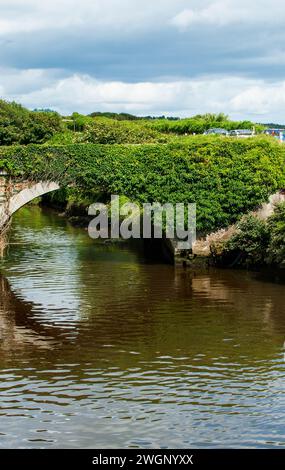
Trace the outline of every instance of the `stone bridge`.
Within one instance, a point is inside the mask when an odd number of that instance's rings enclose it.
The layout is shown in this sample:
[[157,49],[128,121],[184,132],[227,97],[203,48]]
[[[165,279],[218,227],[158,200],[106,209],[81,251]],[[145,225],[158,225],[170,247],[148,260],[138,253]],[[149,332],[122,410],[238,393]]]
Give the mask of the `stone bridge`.
[[[13,214],[22,207],[33,200],[46,194],[60,189],[59,183],[52,181],[45,181],[37,182],[12,178],[5,173],[0,171],[0,236],[5,239],[6,228],[8,228]],[[206,257],[210,255],[211,248],[211,244],[227,240],[235,232],[235,224],[227,229],[223,229],[210,234],[205,238],[197,240],[193,247],[193,253],[198,256]],[[285,202],[285,189],[270,196],[269,201],[260,206],[258,210],[252,213],[265,221],[274,211],[276,204]],[[180,250],[177,250],[175,240],[171,240],[171,250],[174,255],[178,255]],[[2,253],[1,242],[0,244],[0,254]]]
[[9,223],[14,213],[26,204],[36,198],[48,193],[59,189],[59,185],[55,182],[47,181],[39,182],[15,180],[7,177],[7,176],[3,171],[0,175],[0,235]]

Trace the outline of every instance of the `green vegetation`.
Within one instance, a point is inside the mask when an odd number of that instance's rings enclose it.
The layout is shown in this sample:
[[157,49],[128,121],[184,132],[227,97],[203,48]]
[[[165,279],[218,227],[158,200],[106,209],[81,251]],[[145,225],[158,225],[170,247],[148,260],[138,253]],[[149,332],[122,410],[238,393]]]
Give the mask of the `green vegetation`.
[[88,143],[111,144],[121,144],[125,143],[130,144],[157,143],[164,143],[170,140],[168,136],[150,127],[143,121],[119,120],[106,117],[99,117],[93,118],[89,116],[84,116],[74,112],[71,119],[66,120],[66,128],[65,132],[57,133],[49,140],[48,144],[60,144],[64,145],[74,143]]
[[161,143],[183,141],[187,140],[187,136],[194,134],[202,134],[207,130],[214,127],[222,127],[228,130],[239,128],[253,129],[257,132],[263,131],[263,126],[255,124],[249,121],[237,122],[231,121],[223,114],[216,115],[208,114],[201,116],[197,116],[187,119],[137,119],[124,118],[123,114],[118,116],[111,114],[108,118],[108,113],[93,113],[92,117],[74,113],[70,119],[66,122],[67,131],[55,134],[48,144],[94,143],[107,144],[119,144],[124,143],[128,144]]
[[268,137],[244,140],[216,138],[198,136],[187,139],[185,143],[181,142],[162,144],[128,145],[107,145],[81,144],[60,146],[36,145],[8,147],[0,147],[0,169],[4,169],[14,176],[25,178],[57,180],[64,186],[72,183],[75,188],[77,200],[89,200],[93,202],[98,193],[107,195],[120,194],[140,203],[155,201],[166,202],[196,202],[198,213],[198,230],[203,233],[227,226],[237,221],[240,216],[266,200],[268,196],[285,186],[285,147]]
[[125,113],[105,113],[95,112],[88,116],[76,113],[69,117],[64,118],[56,113],[49,110],[37,110],[32,112],[15,103],[10,103],[0,100],[0,145],[27,144],[33,143],[63,145],[82,143],[123,144],[165,143],[179,139],[185,140],[185,135],[201,134],[210,128],[221,127],[230,130],[238,128],[255,129],[258,133],[265,127],[248,121],[236,122],[231,120],[224,114],[211,114],[199,115],[185,119],[159,117],[161,118],[143,117],[138,117]]
[[[49,145],[61,145],[81,143],[115,144],[133,144],[156,143],[165,143],[171,140],[168,136],[145,126],[134,124],[128,121],[115,121],[104,118],[88,121],[84,125],[84,131],[75,131],[75,132],[68,128],[65,132],[55,134],[48,142]],[[76,128],[80,128],[80,124],[76,124]]]
[[[56,180],[61,184],[63,190],[50,197],[61,207],[68,205],[80,211],[96,200],[108,201],[110,194],[117,194],[139,203],[158,201],[162,203],[171,202],[197,203],[198,233],[202,235],[237,222],[241,216],[266,201],[269,195],[285,187],[285,147],[269,137],[257,137],[244,140],[214,136],[189,135],[200,134],[212,127],[220,127],[228,129],[247,128],[261,131],[263,127],[248,121],[232,122],[223,114],[198,115],[187,119],[139,118],[129,114],[105,113],[93,113],[89,116],[74,113],[71,117],[63,118],[56,113],[46,110],[32,112],[15,103],[0,102],[0,169],[19,179]],[[226,246],[226,255],[240,265],[262,265],[268,263],[280,265],[285,257],[285,208],[281,206],[266,224],[251,216],[241,220],[238,233]]]
[[63,130],[61,117],[57,113],[38,111],[32,112],[15,103],[8,103],[0,99],[0,145],[26,144],[33,143],[43,143],[53,136],[57,132]]
[[102,112],[94,112],[89,115],[89,116],[94,117],[104,117],[121,121],[124,120],[134,121],[141,120],[149,120],[166,119],[171,121],[175,120],[179,120],[179,118],[177,117],[168,117],[162,116],[158,117],[148,116],[140,117],[127,113],[122,113]]
[[268,247],[267,252],[267,263],[278,265],[285,268],[285,202],[276,207],[275,212],[268,222],[268,230],[270,234],[270,238]]
[[81,137],[81,142],[88,143],[111,144],[121,144],[125,143],[132,144],[136,144],[162,142],[167,142],[167,136],[140,123],[140,124],[127,121],[116,121],[105,118],[98,119],[92,119],[92,122],[87,122],[84,127],[84,131]]
[[223,256],[227,256],[235,259],[234,264],[247,267],[254,266],[259,266],[265,264],[267,250],[269,243],[269,235],[268,226],[266,222],[253,215],[249,215],[242,218],[242,219],[237,226],[238,231],[226,244],[224,248],[224,252]]
[[222,113],[217,115],[213,114],[198,115],[193,117],[176,121],[162,120],[156,120],[148,124],[159,132],[168,133],[172,133],[180,135],[189,134],[200,134],[211,128],[223,128],[227,130],[242,129],[251,129],[255,128],[255,132],[261,132],[265,127],[259,124],[255,124],[250,121],[232,121],[225,115]]
[[237,226],[238,230],[236,234],[225,244],[221,260],[222,263],[237,265],[243,267],[259,267],[268,265],[272,265],[278,267],[285,267],[285,202],[276,207],[274,214],[266,221],[260,219],[254,215],[250,215],[243,217]]

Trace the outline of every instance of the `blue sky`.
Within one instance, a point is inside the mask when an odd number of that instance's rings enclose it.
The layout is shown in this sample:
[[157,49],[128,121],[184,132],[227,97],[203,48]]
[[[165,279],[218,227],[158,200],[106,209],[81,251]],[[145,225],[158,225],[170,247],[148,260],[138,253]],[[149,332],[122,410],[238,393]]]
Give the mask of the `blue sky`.
[[0,0],[0,94],[2,98],[19,101],[30,108],[49,107],[66,114],[75,111],[88,113],[96,110],[158,115],[162,114],[184,116],[207,112],[224,112],[234,118],[247,118],[262,122],[271,121],[285,122],[285,28],[285,6],[282,0],[238,0],[80,0],[48,0]]

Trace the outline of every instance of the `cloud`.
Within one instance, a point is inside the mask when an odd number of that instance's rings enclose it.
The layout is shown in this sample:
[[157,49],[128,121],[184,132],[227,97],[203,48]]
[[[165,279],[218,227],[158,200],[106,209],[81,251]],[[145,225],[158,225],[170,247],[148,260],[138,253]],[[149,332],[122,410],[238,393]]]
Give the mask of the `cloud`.
[[19,95],[28,94],[44,88],[48,86],[59,78],[61,78],[64,76],[65,72],[61,70],[45,69],[14,69],[0,68],[0,81],[3,92],[2,93],[2,97],[4,93],[7,96],[12,95],[16,96]]
[[237,94],[230,102],[230,106],[233,111],[243,113],[249,113],[264,116],[271,115],[272,117],[279,114],[280,122],[284,122],[284,117],[283,110],[285,106],[285,81],[275,84],[265,84],[261,83],[257,84],[253,84],[249,86],[244,90]]
[[252,0],[174,0],[125,0],[48,0],[0,0],[0,92],[3,97],[16,100],[30,107],[52,107],[66,113],[76,110],[86,112],[101,110],[127,111],[142,114],[171,114],[186,115],[210,111],[215,112],[222,111],[235,117],[254,117],[261,120],[282,120],[284,67],[285,57],[282,46],[285,40],[284,22],[285,10],[282,0]]
[[172,23],[180,29],[183,30],[187,30],[189,26],[207,24],[217,26],[223,26],[234,23],[238,23],[242,21],[246,22],[250,19],[248,8],[235,4],[229,0],[223,0],[211,4],[205,8],[194,10],[190,9],[186,9],[181,12],[172,19]]
[[[107,111],[128,112],[143,115],[150,114],[187,116],[207,112],[225,112],[235,119],[251,119],[262,122],[277,120],[283,121],[283,109],[285,105],[285,81],[278,82],[269,84],[261,80],[247,79],[235,76],[227,77],[208,76],[197,79],[189,79],[170,81],[129,83],[120,81],[106,81],[98,80],[88,75],[75,74],[68,76],[61,76],[64,72],[56,70],[47,74],[44,70],[32,71],[27,70],[21,73],[25,89],[19,90],[17,82],[17,70],[5,70],[6,79],[0,89],[2,96],[7,99],[19,101],[31,109],[41,107],[53,108],[64,114],[68,114],[74,111],[85,113],[96,111]],[[38,87],[36,91],[32,85],[36,76]]]
[[[102,32],[111,36],[117,31],[124,33],[150,29],[163,22],[181,6],[188,2],[184,0],[176,0],[176,2],[169,0],[134,0],[82,0],[79,4],[78,0],[50,0],[46,3],[41,0],[25,0],[25,8],[23,8],[23,1],[17,0],[1,0],[1,6],[0,35],[4,35],[24,32],[24,33],[75,27],[82,27],[89,30],[93,30],[93,34],[101,34]],[[111,28],[109,31],[105,28]]]
[[272,0],[269,7],[266,0],[239,1],[233,0],[155,0],[83,0],[79,3],[75,0],[50,0],[46,2],[39,0],[0,0],[0,62],[3,67],[23,69],[64,69],[70,73],[88,74],[104,80],[139,81],[152,81],[167,77],[186,77],[191,78],[207,74],[252,76],[259,78],[279,79],[284,73],[279,66],[276,51],[285,40],[284,22],[285,18],[285,9],[281,0]]
[[182,31],[186,31],[189,27],[197,25],[225,26],[233,24],[254,24],[262,22],[266,24],[270,23],[277,24],[282,24],[285,18],[284,5],[283,0],[271,0],[270,6],[267,1],[261,0],[248,2],[244,0],[221,0],[208,3],[204,8],[202,0],[200,7],[193,9],[186,8],[180,12],[171,19],[171,23]]

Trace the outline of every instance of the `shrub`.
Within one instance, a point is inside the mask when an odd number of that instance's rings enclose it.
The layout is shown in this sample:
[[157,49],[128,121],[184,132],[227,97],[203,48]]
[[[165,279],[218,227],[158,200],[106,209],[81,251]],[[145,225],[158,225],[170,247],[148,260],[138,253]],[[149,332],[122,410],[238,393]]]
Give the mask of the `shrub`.
[[265,264],[267,250],[269,243],[269,232],[267,223],[255,216],[250,214],[242,218],[240,222],[237,225],[237,231],[228,242],[227,241],[224,248],[226,256],[231,253],[232,257],[235,257],[235,264],[248,267],[251,266],[259,266]]
[[138,144],[160,142],[167,142],[167,137],[154,130],[149,127],[145,126],[140,123],[127,121],[117,121],[106,118],[96,118],[85,126],[84,142],[88,143],[109,144],[122,144],[126,143],[133,144]]
[[285,267],[285,202],[276,207],[274,214],[269,218],[268,222],[268,226],[270,234],[270,241],[267,254],[267,261],[271,264],[281,265],[279,266]]

